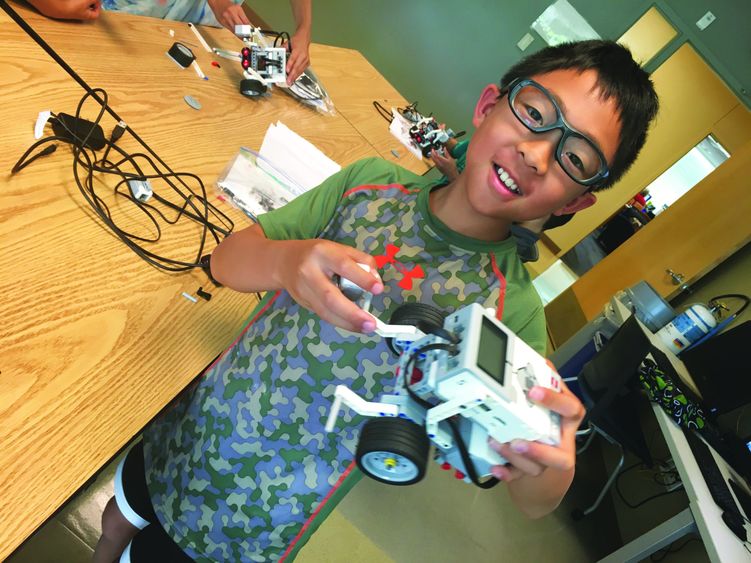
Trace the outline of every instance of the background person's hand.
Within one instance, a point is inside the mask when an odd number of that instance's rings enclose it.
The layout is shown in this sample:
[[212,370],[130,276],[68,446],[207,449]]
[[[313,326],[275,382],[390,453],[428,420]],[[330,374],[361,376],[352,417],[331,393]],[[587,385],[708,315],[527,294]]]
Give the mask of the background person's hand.
[[246,25],[251,23],[242,8],[242,4],[236,4],[231,0],[208,0],[208,3],[219,23],[233,33],[236,25]]
[[310,62],[309,53],[309,48],[311,40],[309,31],[300,28],[291,38],[288,46],[292,49],[288,54],[286,72],[287,70],[287,84],[291,86],[294,82],[308,66]]
[[[316,239],[309,240],[291,241],[285,245],[282,255],[278,259],[274,273],[277,283],[286,289],[299,304],[309,309],[328,322],[347,330],[358,332],[372,332],[375,328],[375,322],[372,316],[347,298],[336,286],[332,280],[336,273],[375,295],[383,292],[383,284],[377,273],[375,261],[373,257],[354,248],[331,241]],[[364,264],[370,267],[370,272],[366,271],[357,264]]]
[[449,151],[445,149],[441,152],[431,149],[431,158],[437,169],[451,181],[455,180],[460,175],[454,158],[450,156]]
[[101,0],[29,0],[29,3],[37,9],[42,14],[50,18],[72,20],[80,20],[84,21],[98,18],[101,12]]

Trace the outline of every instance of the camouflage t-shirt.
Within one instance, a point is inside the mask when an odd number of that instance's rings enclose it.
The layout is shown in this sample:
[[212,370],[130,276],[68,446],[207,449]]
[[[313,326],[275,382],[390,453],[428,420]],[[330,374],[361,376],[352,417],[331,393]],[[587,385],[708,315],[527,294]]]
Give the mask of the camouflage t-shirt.
[[[336,384],[344,384],[369,401],[393,389],[397,359],[378,335],[359,335],[332,326],[300,306],[284,290],[268,295],[252,315],[241,336],[190,390],[143,434],[147,481],[155,511],[167,531],[189,556],[199,561],[271,561],[291,559],[341,497],[361,477],[353,461],[362,418],[343,408],[334,433],[325,433],[324,427]],[[474,301],[502,311],[502,321],[539,351],[544,352],[545,332],[542,304],[518,258],[513,238],[495,244],[465,237],[452,231],[429,212],[429,181],[382,160],[372,159],[357,162],[282,208],[258,218],[268,239],[324,238],[355,247],[376,257],[386,290],[373,298],[371,311],[387,322],[395,307],[405,302],[429,303],[448,313]]]

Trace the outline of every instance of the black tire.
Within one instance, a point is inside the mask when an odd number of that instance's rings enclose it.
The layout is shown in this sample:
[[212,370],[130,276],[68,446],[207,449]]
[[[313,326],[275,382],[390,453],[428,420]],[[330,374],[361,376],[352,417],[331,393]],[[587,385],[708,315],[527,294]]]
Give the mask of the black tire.
[[259,96],[265,93],[267,89],[266,85],[260,81],[255,79],[244,79],[240,81],[240,93],[245,96],[250,98],[254,98]]
[[[413,325],[426,334],[433,334],[442,329],[445,318],[445,314],[437,308],[428,304],[418,303],[405,303],[395,309],[390,319],[389,324],[396,325]],[[398,356],[401,354],[401,347],[395,344],[390,337],[386,342],[391,351]]]
[[[391,417],[369,419],[363,426],[356,453],[356,463],[364,474],[378,481],[388,484],[400,486],[410,485],[421,481],[426,473],[430,443],[424,428],[406,419]],[[394,462],[393,467],[384,462]]]

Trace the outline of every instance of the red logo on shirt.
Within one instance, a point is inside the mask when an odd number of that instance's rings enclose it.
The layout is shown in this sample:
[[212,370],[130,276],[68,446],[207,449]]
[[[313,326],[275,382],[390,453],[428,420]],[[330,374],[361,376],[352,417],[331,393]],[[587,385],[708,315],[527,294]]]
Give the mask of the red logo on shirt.
[[396,255],[399,251],[399,247],[392,244],[388,244],[385,249],[387,253],[375,257],[376,263],[379,269],[388,264],[392,264],[405,277],[397,284],[402,288],[406,290],[412,289],[413,285],[413,279],[418,278],[424,278],[425,275],[421,267],[418,265],[410,269],[407,268],[396,259]]

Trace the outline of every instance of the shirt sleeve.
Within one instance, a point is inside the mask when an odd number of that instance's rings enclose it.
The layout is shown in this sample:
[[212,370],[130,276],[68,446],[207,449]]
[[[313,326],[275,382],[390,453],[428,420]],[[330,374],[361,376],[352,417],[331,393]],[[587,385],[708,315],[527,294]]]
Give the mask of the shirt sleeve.
[[275,240],[300,240],[317,238],[333,217],[337,207],[347,189],[356,186],[361,172],[367,161],[358,161],[334,174],[325,180],[318,186],[300,195],[282,207],[259,216],[258,220],[267,238]]
[[547,335],[546,322],[544,314],[544,309],[540,306],[533,314],[526,324],[520,329],[516,333],[519,337],[536,351],[544,357],[547,357]]
[[451,152],[451,157],[458,158],[466,155],[467,150],[469,142],[468,140],[458,141],[454,147]]

